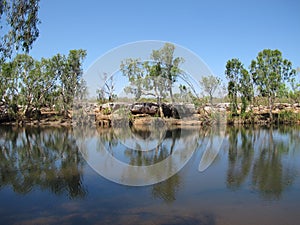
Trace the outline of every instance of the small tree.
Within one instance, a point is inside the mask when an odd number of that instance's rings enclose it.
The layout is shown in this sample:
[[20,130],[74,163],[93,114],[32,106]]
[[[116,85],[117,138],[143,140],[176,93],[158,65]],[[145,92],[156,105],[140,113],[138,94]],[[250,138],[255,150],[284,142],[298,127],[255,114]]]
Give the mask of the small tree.
[[106,73],[104,73],[101,80],[103,80],[104,84],[102,87],[97,90],[98,96],[98,100],[103,103],[106,101],[107,98],[108,102],[113,102],[116,98],[115,89],[115,85],[114,76],[107,77],[110,76]]
[[201,78],[200,83],[201,86],[205,93],[206,92],[209,96],[211,106],[213,103],[213,96],[218,87],[220,86],[221,82],[219,78],[215,76],[211,75],[207,76],[205,76]]
[[251,75],[252,73],[254,83],[257,85],[259,93],[268,99],[269,112],[270,120],[273,121],[273,115],[272,111],[277,94],[282,88],[286,81],[291,81],[295,74],[296,74],[296,70],[292,69],[292,63],[286,59],[282,59],[282,53],[278,50],[274,50],[266,49],[258,53],[256,60],[251,61]]

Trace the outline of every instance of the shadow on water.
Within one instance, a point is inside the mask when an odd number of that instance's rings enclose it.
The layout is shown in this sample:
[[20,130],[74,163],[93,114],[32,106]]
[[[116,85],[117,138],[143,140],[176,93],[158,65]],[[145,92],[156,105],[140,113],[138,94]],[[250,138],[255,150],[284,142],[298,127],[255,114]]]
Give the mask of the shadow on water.
[[285,163],[286,158],[293,156],[300,143],[299,134],[299,130],[291,127],[269,128],[256,128],[228,127],[226,130],[229,144],[228,159],[229,164],[227,174],[227,186],[231,189],[238,189],[249,180],[253,190],[257,191],[265,199],[280,199],[284,190],[293,183],[297,175],[297,169],[290,163]]
[[6,186],[10,187],[17,193],[22,194],[26,194],[37,188],[44,191],[47,190],[57,195],[66,195],[70,198],[85,198],[87,191],[82,181],[82,174],[83,160],[74,141],[71,137],[69,128],[40,128],[28,127],[24,128],[0,127],[0,144],[1,148],[0,155],[0,190]]

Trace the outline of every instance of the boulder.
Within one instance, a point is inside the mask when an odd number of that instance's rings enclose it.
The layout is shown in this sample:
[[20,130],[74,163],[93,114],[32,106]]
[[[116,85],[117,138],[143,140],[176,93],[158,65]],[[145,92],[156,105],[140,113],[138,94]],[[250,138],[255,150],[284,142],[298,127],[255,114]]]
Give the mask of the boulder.
[[138,114],[143,114],[154,115],[158,113],[158,105],[154,103],[134,103],[130,108],[131,113],[135,115]]

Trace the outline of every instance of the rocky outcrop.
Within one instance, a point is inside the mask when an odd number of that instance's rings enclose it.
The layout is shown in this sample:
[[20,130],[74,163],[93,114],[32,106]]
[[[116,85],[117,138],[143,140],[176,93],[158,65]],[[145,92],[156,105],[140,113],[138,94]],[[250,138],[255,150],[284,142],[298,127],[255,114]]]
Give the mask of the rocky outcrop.
[[154,116],[156,113],[158,116],[158,110],[159,108],[157,104],[153,103],[135,103],[130,107],[130,111],[133,115],[142,114],[146,114]]
[[[171,105],[173,104],[167,104],[163,103],[162,105],[162,109],[164,116],[164,117],[169,118],[178,118],[176,119],[183,118],[189,116],[190,116],[196,112],[194,104],[177,104]],[[145,114],[153,116],[155,115],[160,116],[158,104],[154,103],[134,103],[130,108],[131,113],[134,115],[141,114]]]

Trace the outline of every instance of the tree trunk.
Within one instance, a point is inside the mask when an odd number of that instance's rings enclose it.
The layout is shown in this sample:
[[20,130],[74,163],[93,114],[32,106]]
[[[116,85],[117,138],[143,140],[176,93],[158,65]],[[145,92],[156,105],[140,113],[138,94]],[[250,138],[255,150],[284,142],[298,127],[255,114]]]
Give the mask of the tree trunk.
[[161,118],[164,118],[164,114],[163,111],[160,97],[157,97],[157,102],[159,109],[159,113]]
[[211,93],[209,94],[210,96],[210,103],[212,107],[213,105],[213,97]]
[[270,95],[268,98],[269,108],[269,115],[271,123],[273,120],[273,113],[272,112],[274,100],[273,99]]

